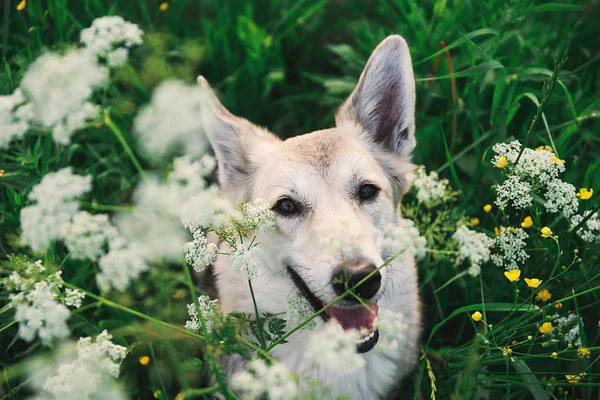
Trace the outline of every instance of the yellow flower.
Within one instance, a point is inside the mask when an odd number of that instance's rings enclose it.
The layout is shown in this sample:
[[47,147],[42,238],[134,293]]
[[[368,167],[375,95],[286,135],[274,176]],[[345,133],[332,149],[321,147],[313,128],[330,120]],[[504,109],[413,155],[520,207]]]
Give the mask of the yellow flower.
[[593,194],[593,189],[583,188],[581,188],[577,194],[576,192],[576,196],[580,198],[582,200],[587,200],[591,198]]
[[167,10],[169,8],[169,4],[168,2],[164,2],[162,3],[161,3],[159,7],[159,11],[163,12]]
[[562,306],[562,303],[559,302],[555,304],[554,307],[558,309],[562,308],[563,304]]
[[139,361],[141,365],[146,366],[150,363],[150,357],[148,356],[143,356],[139,358]]
[[492,205],[490,204],[486,204],[485,206],[484,204],[483,210],[487,213],[489,213],[492,209]]
[[508,163],[507,157],[503,156],[499,158],[499,159],[495,165],[496,168],[500,168],[501,169],[506,167]]
[[580,375],[565,375],[566,379],[567,379],[568,383],[575,384],[576,384],[580,381],[581,377]]
[[528,287],[533,288],[537,288],[543,281],[537,278],[533,278],[529,279],[530,278],[525,278],[525,281]]
[[577,356],[582,359],[585,358],[591,358],[591,353],[589,349],[585,347],[582,347],[577,350]]
[[16,9],[17,11],[21,11],[24,10],[27,4],[26,0],[22,0],[17,6]]
[[161,393],[161,391],[160,390],[156,390],[153,394],[154,398],[158,399],[160,397]]
[[552,157],[551,160],[555,165],[564,164],[566,160],[560,159],[557,157]]
[[512,269],[514,270],[506,271],[504,273],[505,276],[509,281],[513,282],[517,281],[520,279],[521,271],[518,269]]
[[537,297],[540,301],[545,302],[549,301],[551,298],[552,297],[551,292],[547,289],[542,289],[537,293]]
[[553,327],[551,322],[544,322],[539,329],[539,331],[543,334],[544,334],[551,331]]
[[505,356],[510,356],[512,353],[512,349],[508,347],[504,347],[502,348],[503,356],[507,357]]
[[556,359],[558,357],[558,353],[556,352],[552,352],[551,355],[552,358]]
[[470,220],[472,221],[470,221],[473,226],[475,226],[479,225],[480,221],[479,218],[475,217]]
[[531,217],[529,216],[526,216],[521,224],[521,227],[525,229],[526,229],[530,228],[533,224],[533,221]]
[[547,145],[543,145],[545,146],[540,146],[535,149],[537,151],[545,150],[551,152],[553,152],[553,148]]
[[0,176],[1,178],[4,174],[5,170],[4,169],[0,169]]
[[494,231],[496,236],[501,236],[504,230],[504,228],[501,224],[500,226],[494,227]]
[[477,311],[471,315],[471,318],[475,321],[477,322],[481,320],[483,316],[480,311]]
[[553,233],[551,229],[548,227],[543,227],[541,230],[541,235],[543,238],[547,238],[551,237]]

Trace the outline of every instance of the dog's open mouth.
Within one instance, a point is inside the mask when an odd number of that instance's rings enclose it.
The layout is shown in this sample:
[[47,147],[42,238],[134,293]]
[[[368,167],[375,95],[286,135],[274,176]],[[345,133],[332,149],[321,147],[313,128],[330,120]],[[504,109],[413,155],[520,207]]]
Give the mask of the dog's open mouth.
[[[325,321],[334,318],[344,330],[357,329],[361,336],[357,346],[357,353],[366,353],[373,349],[379,340],[379,331],[375,328],[374,323],[375,319],[378,315],[378,304],[369,304],[368,308],[363,305],[348,307],[333,305],[319,315]],[[320,311],[325,305],[309,288],[299,275],[288,265],[287,269],[292,281],[304,297],[308,300],[315,312]]]

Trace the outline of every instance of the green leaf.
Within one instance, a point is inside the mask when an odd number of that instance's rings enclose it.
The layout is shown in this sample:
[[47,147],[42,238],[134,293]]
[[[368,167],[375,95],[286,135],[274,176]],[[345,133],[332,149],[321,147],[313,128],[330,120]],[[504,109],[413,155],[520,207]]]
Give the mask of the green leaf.
[[525,382],[525,385],[535,400],[549,400],[549,396],[543,389],[527,364],[523,361],[519,359],[513,358],[511,360],[511,364],[514,368],[519,374],[520,378]]

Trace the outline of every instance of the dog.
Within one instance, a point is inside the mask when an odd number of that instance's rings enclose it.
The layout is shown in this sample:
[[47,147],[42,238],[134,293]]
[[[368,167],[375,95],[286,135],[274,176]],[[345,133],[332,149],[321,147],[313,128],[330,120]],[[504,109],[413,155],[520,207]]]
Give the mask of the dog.
[[[364,368],[346,377],[342,371],[330,371],[314,367],[314,363],[305,354],[310,331],[297,331],[286,342],[272,349],[270,353],[294,374],[308,374],[319,379],[330,391],[328,396],[365,400],[385,398],[416,365],[419,353],[418,344],[421,331],[421,304],[419,299],[417,270],[412,256],[402,253],[388,265],[378,270],[385,260],[380,248],[384,229],[400,217],[399,204],[403,195],[410,187],[410,174],[415,169],[409,158],[415,147],[415,84],[409,48],[402,37],[393,34],[379,44],[370,57],[353,92],[341,106],[335,117],[335,127],[281,140],[268,131],[230,113],[219,101],[204,78],[199,76],[198,81],[208,94],[201,111],[204,126],[217,160],[219,183],[225,197],[235,204],[261,199],[271,206],[276,220],[276,230],[259,237],[262,253],[268,255],[261,260],[258,276],[252,283],[259,313],[285,313],[286,299],[293,293],[302,293],[316,312],[357,282],[369,278],[354,290],[357,296],[346,296],[316,319],[316,330],[322,329],[327,320],[333,319],[345,329],[362,328],[357,350],[365,360]],[[246,277],[232,273],[227,256],[219,256],[211,270],[223,313],[238,312],[254,315],[254,305]],[[404,314],[407,327],[402,346],[394,350],[378,348],[379,333],[374,325],[375,313],[387,307]],[[328,235],[343,237],[358,236],[359,240],[341,256],[334,246],[323,245],[323,238]],[[232,356],[227,361],[229,375],[244,367],[243,359]]]

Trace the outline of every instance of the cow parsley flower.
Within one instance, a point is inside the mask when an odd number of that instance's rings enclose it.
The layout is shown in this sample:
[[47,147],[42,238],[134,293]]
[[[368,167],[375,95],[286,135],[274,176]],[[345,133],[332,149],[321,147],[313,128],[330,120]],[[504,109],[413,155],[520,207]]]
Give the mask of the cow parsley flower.
[[356,346],[360,338],[359,330],[353,329],[346,331],[334,320],[330,320],[323,329],[316,331],[310,335],[306,352],[307,356],[316,364],[327,369],[331,372],[341,375],[346,374],[352,374],[365,367],[365,360],[356,350]]
[[249,280],[255,279],[258,274],[259,260],[261,252],[258,246],[254,245],[248,249],[244,245],[240,245],[230,253],[230,265],[235,274],[244,273]]
[[519,269],[519,265],[525,262],[530,257],[525,250],[526,241],[529,236],[522,228],[507,227],[509,228],[502,228],[499,235],[493,240],[493,247],[496,252],[490,256],[492,262],[498,266],[503,267],[508,271],[516,269]]
[[106,60],[109,67],[117,67],[123,65],[127,60],[129,48],[142,43],[142,37],[143,33],[137,25],[126,21],[121,16],[105,16],[94,20],[89,28],[83,29],[80,34],[80,40],[86,47],[90,51]]
[[453,237],[459,244],[459,253],[458,258],[462,261],[468,259],[476,268],[469,269],[469,273],[475,276],[479,274],[480,270],[480,265],[486,262],[490,259],[490,248],[495,240],[484,234],[469,229],[463,225],[458,228]]
[[421,236],[413,221],[401,217],[396,223],[389,224],[385,227],[384,236],[381,253],[385,260],[403,251],[414,256],[419,259],[425,258],[427,250],[427,240]]
[[65,304],[70,307],[79,308],[80,308],[82,304],[82,300],[85,298],[85,294],[79,290],[75,289],[66,288],[65,291]]
[[[206,295],[201,295],[198,299],[198,309],[194,303],[186,305],[190,319],[185,324],[185,328],[194,332],[197,332],[201,330],[203,324],[205,333],[211,332],[219,323],[221,316],[219,310],[219,303],[217,299],[212,300]],[[199,308],[200,314],[197,312]]]
[[34,186],[28,198],[38,203],[21,209],[21,220],[22,234],[21,239],[23,243],[30,246],[33,250],[41,252],[46,250],[52,241],[63,238],[69,223],[78,210],[78,205],[75,200],[91,190],[91,176],[81,176],[72,174],[72,169],[68,167],[56,172],[47,174],[38,185]]
[[503,183],[496,186],[496,190],[497,198],[495,203],[502,211],[510,204],[516,209],[523,209],[532,205],[533,198],[531,194],[532,189],[529,183],[521,180],[517,175],[512,175],[507,177],[507,178]]
[[396,350],[404,346],[408,325],[406,324],[404,315],[400,312],[394,312],[391,308],[387,308],[382,311],[378,317],[376,325],[380,333],[380,337],[377,345],[379,349]]
[[48,399],[81,400],[123,400],[127,398],[123,391],[115,385],[114,378],[118,377],[121,361],[126,357],[126,348],[112,343],[112,336],[105,330],[93,341],[91,337],[81,338],[78,342],[75,350],[67,346],[63,346],[58,356],[49,362],[41,363],[33,370],[31,377],[31,384],[37,394],[37,398]]
[[578,211],[579,204],[576,195],[576,188],[571,184],[564,182],[559,179],[554,179],[548,183],[545,195],[546,202],[544,204],[548,212],[553,213],[562,212],[568,219]]
[[109,252],[101,257],[98,262],[100,270],[96,277],[97,282],[99,286],[103,291],[107,291],[113,288],[122,291],[126,289],[132,281],[149,268],[145,260],[143,250],[137,245],[128,244],[125,239],[119,237],[109,242]]
[[194,268],[194,271],[201,272],[215,262],[216,254],[218,249],[217,245],[213,243],[209,243],[205,235],[200,229],[193,230],[193,240],[184,244],[185,261]]
[[23,339],[30,342],[38,336],[43,342],[48,342],[68,336],[69,332],[67,325],[67,321],[69,317],[69,312],[67,308],[56,300],[56,296],[47,285],[38,285],[38,287],[30,292],[25,297],[27,301],[16,306],[15,321],[19,322],[19,336]]
[[197,156],[203,155],[208,147],[208,141],[204,131],[203,123],[200,117],[204,94],[200,86],[189,86],[180,81],[172,80],[163,83],[154,90],[150,103],[139,112],[134,123],[134,130],[148,151],[155,156],[165,156],[177,148],[182,148],[186,154]]
[[70,52],[63,56],[52,53],[48,53],[38,58],[29,68],[22,80],[21,87],[26,99],[32,104],[34,121],[43,126],[53,129],[53,137],[56,142],[64,145],[68,144],[73,133],[84,126],[86,121],[96,118],[99,111],[98,107],[89,102],[94,90],[103,86],[108,78],[107,70],[97,64],[96,56],[86,51],[79,50]]
[[217,186],[212,185],[205,190],[191,198],[182,205],[179,213],[183,226],[191,231],[198,229],[212,227],[210,228],[219,229],[230,220],[230,216],[235,214],[236,212],[229,202],[223,197]]
[[579,323],[583,325],[583,321],[577,314],[571,313],[565,316],[560,316],[559,314],[555,314],[552,316],[554,324],[559,332],[563,334],[563,339],[565,343],[574,345],[575,346],[581,346],[582,344],[580,336],[580,328]]
[[275,363],[271,365],[267,365],[263,360],[254,358],[249,364],[249,371],[243,371],[235,373],[229,381],[233,389],[245,392],[244,399],[259,399],[265,396],[271,400],[284,400],[297,398],[298,394],[298,386],[296,381],[293,376],[282,363]]
[[[299,293],[295,293],[288,296],[286,303],[286,327],[289,331],[299,325],[314,314],[313,308],[306,298]],[[299,331],[314,330],[316,327],[316,319],[313,319],[299,329]]]
[[92,215],[84,211],[80,211],[73,217],[73,221],[67,226],[64,241],[70,252],[70,256],[76,259],[88,259],[95,261],[106,252],[106,248],[108,247],[108,243],[119,235],[117,230],[110,222],[108,216],[104,214]]
[[415,172],[415,176],[413,181],[413,185],[417,191],[417,199],[421,202],[428,202],[434,200],[439,200],[443,199],[449,181],[445,179],[439,179],[437,172],[433,171],[427,174],[424,166],[419,166]]
[[[600,241],[600,219],[597,212],[592,217],[588,219],[582,227],[577,230],[577,234],[581,237],[581,239],[587,242],[592,243],[596,241]],[[570,228],[573,229],[581,223],[585,217],[589,216],[592,211],[585,211],[583,215],[574,215],[571,219],[570,224]]]
[[17,88],[11,95],[4,96],[0,96],[0,149],[7,148],[11,140],[22,137],[26,133],[33,118],[33,109],[31,104],[25,103],[25,99],[22,93],[21,89]]
[[239,207],[242,214],[245,219],[247,225],[258,234],[266,232],[274,228],[275,226],[275,216],[268,203],[265,202],[260,199],[258,199],[249,203],[242,203]]

